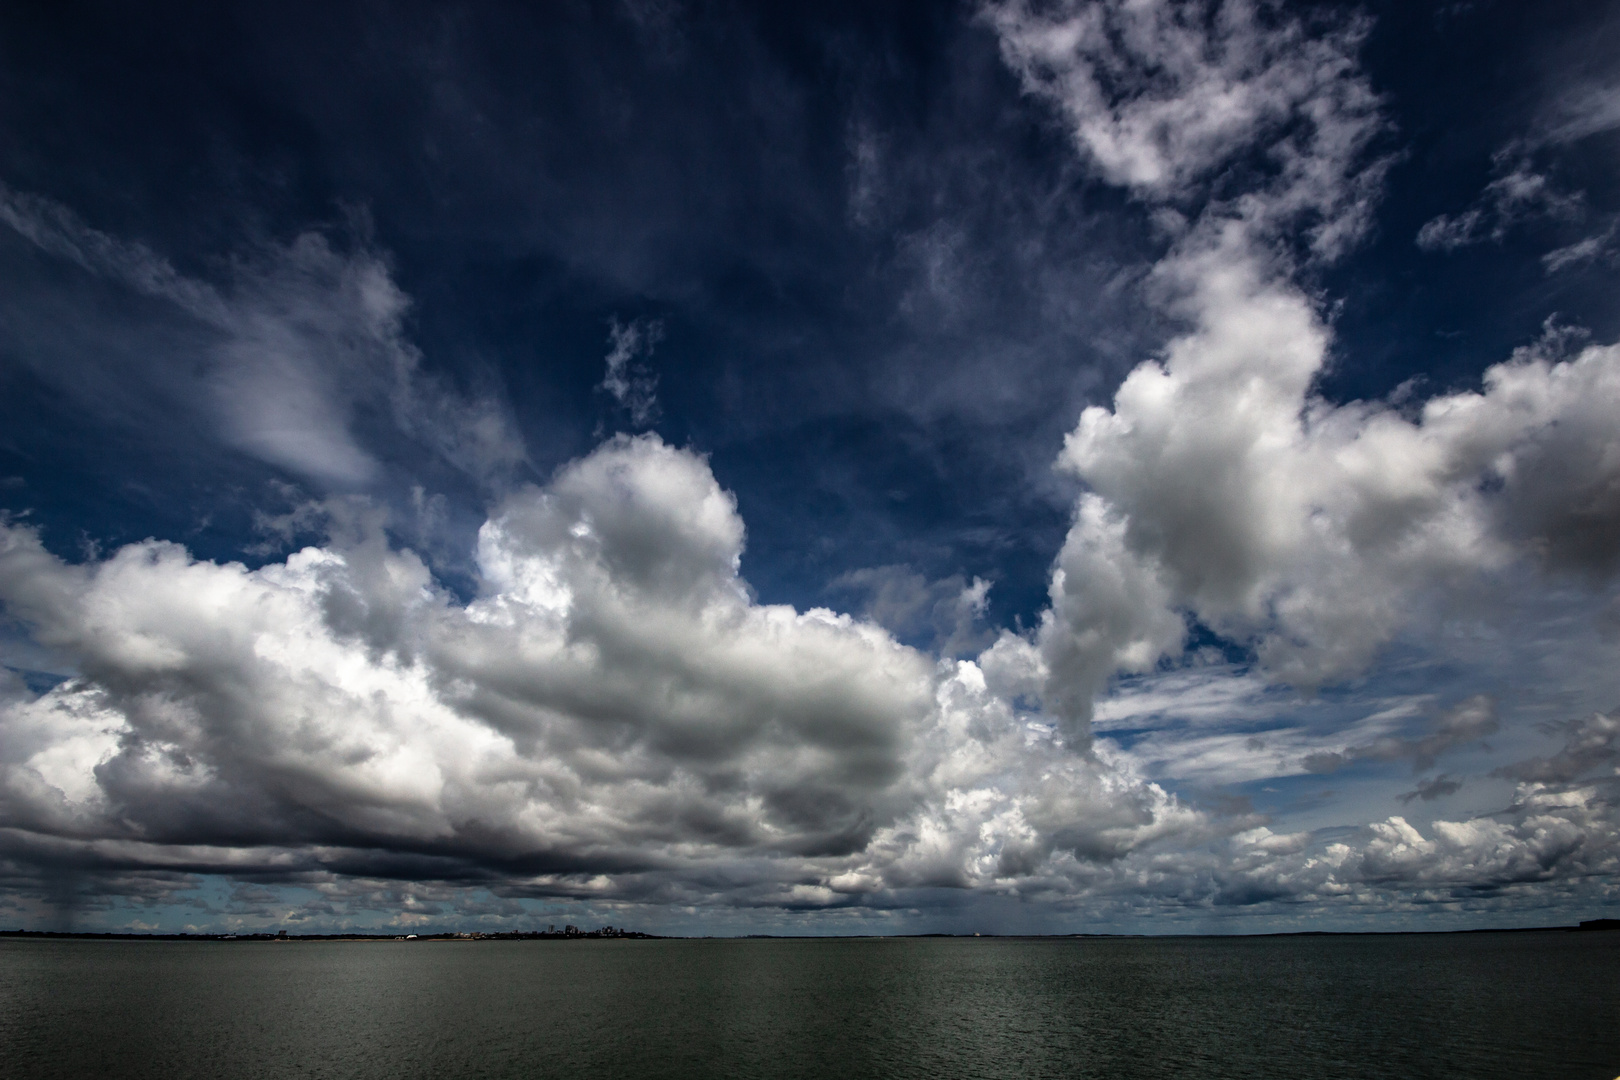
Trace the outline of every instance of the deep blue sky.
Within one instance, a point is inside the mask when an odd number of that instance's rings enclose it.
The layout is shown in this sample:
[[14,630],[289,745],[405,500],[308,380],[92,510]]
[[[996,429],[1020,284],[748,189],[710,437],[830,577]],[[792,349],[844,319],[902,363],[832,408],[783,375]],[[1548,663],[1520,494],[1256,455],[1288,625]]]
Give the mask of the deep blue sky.
[[[1044,603],[1046,569],[1061,541],[1073,489],[1047,474],[1082,403],[1101,401],[1156,341],[1146,314],[1103,285],[1152,248],[1117,193],[1088,182],[1055,118],[1026,100],[970,5],[862,3],[793,10],[774,5],[649,6],[642,20],[615,6],[255,5],[20,5],[5,19],[0,172],[11,187],[58,200],[96,228],[145,245],[206,278],[245,246],[318,227],[389,252],[426,365],[464,383],[497,385],[519,422],[538,479],[627,422],[598,390],[609,319],[658,318],[665,330],[654,357],[665,437],[711,455],[717,475],[737,495],[751,534],[745,571],[764,600],[822,604],[826,583],[852,568],[905,562],[931,577],[989,576],[995,623],[1030,620]],[[1446,257],[1412,245],[1421,223],[1466,204],[1490,177],[1490,155],[1522,129],[1550,79],[1579,63],[1568,55],[1618,33],[1601,4],[1375,5],[1364,64],[1388,103],[1392,165],[1376,232],[1322,283],[1339,302],[1340,345],[1322,387],[1333,400],[1382,396],[1417,374],[1434,390],[1474,386],[1484,368],[1535,336],[1549,313],[1613,338],[1612,276],[1602,264],[1547,278],[1537,260],[1559,222]],[[53,550],[179,536],[205,557],[238,558],[275,472],[243,456],[206,449],[141,393],[139,369],[185,362],[163,348],[68,314],[83,303],[163,339],[152,312],[133,312],[6,236],[3,473],[24,479],[0,494],[12,511],[33,510]],[[1611,140],[1576,147],[1558,167],[1598,208],[1617,205]],[[882,147],[882,190],[864,208],[851,144],[866,130]],[[954,277],[931,296],[922,242],[934,229],[950,249]],[[441,477],[468,527],[481,519],[478,496]],[[34,369],[85,363],[66,394]]]
[[[342,545],[335,504],[385,512],[389,545],[414,550],[458,604],[494,588],[472,556],[480,526],[526,484],[546,485],[617,433],[656,432],[667,446],[704,456],[747,530],[740,572],[755,601],[867,615],[930,659],[974,656],[1006,629],[1061,663],[1055,637],[1035,639],[1082,492],[1099,490],[1131,516],[1132,545],[1157,543],[1146,486],[1053,466],[1086,406],[1110,407],[1125,375],[1190,324],[1151,282],[1177,255],[1162,214],[1208,222],[1264,176],[1267,149],[1304,120],[1267,128],[1183,191],[1131,187],[1088,156],[1064,97],[1011,58],[1008,26],[972,3],[757,4],[627,0],[541,4],[10,4],[0,16],[0,180],[14,215],[0,231],[0,509],[65,564],[91,564],[146,538],[183,544],[196,560],[274,568],[305,543]],[[1563,357],[1620,338],[1615,292],[1620,210],[1620,8],[1612,3],[1391,3],[1264,8],[1261,24],[1304,28],[1282,57],[1362,19],[1358,76],[1380,99],[1352,175],[1373,177],[1364,230],[1339,258],[1298,258],[1275,271],[1331,331],[1310,402],[1381,402],[1411,420],[1430,399],[1482,391],[1485,370],[1541,340]],[[1611,601],[1615,535],[1601,502],[1501,530],[1517,554],[1487,563],[1493,584],[1463,587],[1382,631],[1369,655],[1303,678],[1265,650],[1288,636],[1183,566],[1170,598],[1192,642],[1102,671],[1100,719],[1151,682],[1225,664],[1223,731],[1307,730],[1327,741],[1297,750],[1306,770],[1200,772],[1173,754],[1137,768],[1201,812],[1273,831],[1351,829],[1449,793],[1394,803],[1434,762],[1413,747],[1482,693],[1495,711],[1436,752],[1497,730],[1501,757],[1473,762],[1493,798],[1507,798],[1509,761],[1553,753],[1549,727],[1614,705],[1606,677],[1556,675],[1607,654],[1597,629],[1540,666],[1516,699],[1498,662],[1456,621],[1597,626]],[[297,355],[367,468],[299,468],[242,414],[278,369],[252,352],[306,315],[314,351]],[[303,307],[327,279],[287,253],[319,237],[332,267],[381,267],[402,305],[385,356],[415,358],[408,381],[338,359],[353,331]],[[63,677],[117,681],[12,596],[4,661],[37,693]],[[469,401],[498,412],[520,457],[474,468],[445,449]],[[992,688],[1058,733],[1074,720],[1057,689],[992,679]],[[236,312],[213,323],[138,275],[163,264]],[[655,405],[640,417],[604,383],[616,331],[639,335],[623,371]],[[1116,723],[1115,749],[1151,744],[1173,706]],[[1455,243],[1416,242],[1422,229],[1477,212]],[[1296,222],[1253,242],[1278,258],[1305,234]],[[987,606],[953,623],[959,593],[988,581]],[[197,863],[219,912],[234,879]],[[1511,175],[1539,186],[1516,202],[1490,201]],[[676,893],[628,893],[645,921]],[[1571,572],[1556,552],[1590,518]],[[1319,813],[1357,776],[1373,791]],[[1110,899],[1109,925],[1133,926],[1129,903]],[[289,826],[289,847],[336,840]],[[1475,486],[1487,496],[1515,479],[1494,473]],[[795,911],[755,897],[744,910]]]

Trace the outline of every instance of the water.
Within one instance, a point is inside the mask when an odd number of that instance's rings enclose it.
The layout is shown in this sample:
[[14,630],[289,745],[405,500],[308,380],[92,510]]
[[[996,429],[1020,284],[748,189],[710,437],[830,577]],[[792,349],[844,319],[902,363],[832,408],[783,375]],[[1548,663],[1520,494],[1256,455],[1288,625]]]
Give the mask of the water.
[[1141,939],[947,939],[293,943],[0,940],[0,1074],[9,1077],[265,1078],[654,1077],[926,1077],[1559,1078],[1609,1080],[1620,1073],[1620,933],[1546,933],[1459,936]]

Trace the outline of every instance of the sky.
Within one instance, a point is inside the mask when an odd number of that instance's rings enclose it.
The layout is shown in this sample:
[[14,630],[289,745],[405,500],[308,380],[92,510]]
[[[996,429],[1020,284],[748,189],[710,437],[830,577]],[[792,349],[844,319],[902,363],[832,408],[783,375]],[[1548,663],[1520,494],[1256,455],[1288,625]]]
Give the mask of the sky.
[[0,927],[184,931],[531,930],[569,923],[679,934],[1228,933],[1559,925],[1620,912],[1620,3],[1108,1],[772,4],[561,0],[555,4],[11,4],[0,24]]

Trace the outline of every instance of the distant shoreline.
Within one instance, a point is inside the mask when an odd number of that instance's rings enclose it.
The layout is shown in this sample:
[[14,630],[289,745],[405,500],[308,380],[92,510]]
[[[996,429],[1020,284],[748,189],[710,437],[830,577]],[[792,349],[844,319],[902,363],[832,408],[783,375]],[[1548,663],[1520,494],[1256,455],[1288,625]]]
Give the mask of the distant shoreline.
[[1380,931],[1303,931],[1242,934],[1123,934],[1089,933],[1049,934],[927,933],[923,934],[785,935],[756,934],[727,936],[660,935],[628,931],[605,935],[595,932],[568,934],[553,932],[528,932],[400,934],[364,933],[298,935],[274,933],[228,934],[0,930],[0,939],[185,941],[194,942],[431,942],[633,940],[865,940],[962,939],[1030,940],[1323,937],[1425,936],[1469,934],[1620,931],[1620,919],[1594,919],[1574,925],[1448,930]]
[[571,934],[556,932],[483,932],[407,933],[349,933],[297,935],[273,932],[239,933],[160,933],[0,930],[0,938],[29,938],[95,940],[229,941],[260,942],[355,941],[360,942],[405,942],[428,941],[468,942],[498,940],[661,940],[663,936],[631,931],[618,931],[608,934],[595,931]]

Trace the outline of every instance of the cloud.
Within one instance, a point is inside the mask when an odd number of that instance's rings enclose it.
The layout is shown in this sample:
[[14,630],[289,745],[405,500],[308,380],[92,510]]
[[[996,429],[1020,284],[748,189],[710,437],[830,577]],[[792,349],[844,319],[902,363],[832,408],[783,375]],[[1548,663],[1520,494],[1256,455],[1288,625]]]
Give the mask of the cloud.
[[[1562,191],[1550,176],[1537,170],[1531,158],[1531,149],[1520,143],[1513,143],[1493,155],[1493,167],[1498,176],[1485,186],[1475,205],[1455,216],[1440,215],[1423,225],[1416,237],[1417,246],[1427,251],[1451,251],[1487,240],[1500,243],[1512,228],[1529,221],[1544,218],[1571,220],[1581,216],[1586,208],[1583,194]],[[1567,257],[1549,264],[1549,269],[1557,269],[1571,260]]]
[[1311,24],[1241,0],[1223,3],[1065,2],[1036,8],[1023,1],[989,5],[985,16],[998,33],[1004,57],[1029,90],[1061,109],[1075,142],[1101,177],[1150,204],[1195,205],[1197,195],[1223,202],[1230,191],[1238,217],[1273,227],[1305,217],[1313,252],[1331,258],[1362,231],[1384,163],[1361,161],[1371,140],[1383,127],[1377,100],[1354,58],[1367,26],[1356,19]]
[[1548,274],[1557,273],[1569,267],[1596,260],[1613,252],[1612,243],[1620,226],[1620,218],[1616,218],[1604,231],[1590,235],[1578,241],[1544,254],[1541,260]]
[[1620,709],[1606,714],[1593,714],[1583,719],[1555,725],[1554,730],[1562,730],[1566,737],[1565,746],[1554,756],[1527,760],[1497,770],[1492,774],[1538,784],[1569,784],[1584,775],[1607,767],[1612,775],[1616,771],[1612,768],[1620,759]]
[[[1203,306],[1204,326],[1168,345],[1165,360],[1137,367],[1116,394],[1113,409],[1087,409],[1061,460],[1110,504],[1122,536],[1121,558],[1208,623],[1238,638],[1252,640],[1268,665],[1300,685],[1318,684],[1361,670],[1406,614],[1405,596],[1499,566],[1519,552],[1554,566],[1609,573],[1620,549],[1614,433],[1602,418],[1620,401],[1620,349],[1594,346],[1565,361],[1532,347],[1485,372],[1483,390],[1435,397],[1412,422],[1379,403],[1330,404],[1311,394],[1310,383],[1326,359],[1327,332],[1301,296],[1260,286],[1237,264],[1218,279],[1221,291]],[[1093,531],[1103,514],[1081,512],[1078,530]]]
[[491,396],[466,396],[423,367],[420,351],[406,338],[403,325],[411,302],[394,282],[386,258],[360,239],[346,252],[320,232],[304,232],[287,244],[266,243],[227,261],[224,288],[178,273],[168,261],[142,244],[123,241],[86,225],[71,210],[40,196],[0,188],[0,220],[45,252],[137,294],[168,303],[206,332],[210,343],[202,370],[180,379],[170,391],[184,410],[201,406],[223,440],[240,451],[329,487],[349,490],[369,485],[382,467],[358,431],[369,414],[381,414],[400,432],[476,479],[489,482],[506,475],[526,456],[507,413]]
[[1264,779],[1330,774],[1354,764],[1411,764],[1413,772],[1427,771],[1443,755],[1476,742],[1499,729],[1494,702],[1479,694],[1435,715],[1432,694],[1366,698],[1356,694],[1342,695],[1340,701],[1301,700],[1295,695],[1267,687],[1251,673],[1205,672],[1195,668],[1134,680],[1139,697],[1165,702],[1163,708],[1121,723],[1121,704],[1113,694],[1098,705],[1104,742],[1146,777],[1196,783],[1207,790],[1219,785],[1245,784]]
[[994,634],[984,623],[991,583],[977,576],[969,583],[961,574],[930,582],[923,575],[904,565],[888,565],[848,571],[829,583],[828,592],[866,597],[860,613],[903,639],[924,639],[938,656],[951,657],[976,653],[992,642]]
[[1552,758],[1532,759],[1499,770],[1494,774],[1522,779],[1509,806],[1496,814],[1458,822],[1437,821],[1432,825],[1433,839],[1426,838],[1400,817],[1369,827],[1373,837],[1360,854],[1359,871],[1366,880],[1437,883],[1473,890],[1486,890],[1530,882],[1611,874],[1620,866],[1620,826],[1614,774],[1583,782],[1577,779],[1593,768],[1616,761],[1614,738],[1620,726],[1613,713],[1561,725],[1566,735],[1566,746]]
[[1360,844],[1332,843],[1284,858],[1256,858],[1249,867],[1227,869],[1222,876],[1244,883],[1241,901],[1280,900],[1391,910],[1400,892],[1415,896],[1420,904],[1455,907],[1482,898],[1495,898],[1513,907],[1514,892],[1526,886],[1558,881],[1576,889],[1584,879],[1614,871],[1616,830],[1613,818],[1592,792],[1572,792],[1549,796],[1527,792],[1500,816],[1432,822],[1426,834],[1403,817],[1395,816],[1368,826]]
[[657,320],[634,320],[622,325],[615,318],[610,325],[610,340],[612,347],[606,358],[606,373],[600,387],[608,392],[620,406],[628,412],[633,423],[638,426],[645,426],[658,418],[659,409],[656,397],[657,377],[636,361],[637,357],[649,358],[663,335],[663,324]]
[[257,569],[197,561],[179,546],[149,540],[85,565],[60,562],[25,527],[7,526],[0,555],[0,601],[80,674],[42,696],[15,692],[0,715],[4,835],[12,861],[210,873],[292,881],[307,873],[492,882],[528,895],[828,906],[922,886],[995,887],[1058,859],[1114,859],[1204,819],[1160,789],[1093,761],[1056,755],[1050,738],[989,692],[974,663],[936,664],[872,624],[828,611],[755,604],[737,573],[744,536],[734,503],[699,457],[650,437],[620,437],[499,505],[478,534],[479,595],[464,605],[449,596],[412,552],[390,549],[377,520],[355,512],[350,536]]
[[1279,695],[1255,672],[1223,663],[1213,663],[1157,673],[1150,677],[1120,680],[1097,706],[1093,723],[1098,730],[1145,728],[1179,722],[1194,727],[1225,723],[1237,717],[1261,722],[1269,719],[1285,704],[1292,704],[1291,695]]
[[[271,910],[266,893],[236,896],[219,917],[348,919],[383,910],[411,922],[458,910],[504,920],[524,897],[589,905],[655,904],[801,911],[910,909],[943,891],[1076,905],[1157,910],[1309,902],[1358,910],[1401,903],[1412,890],[1441,886],[1483,895],[1517,881],[1574,882],[1614,862],[1614,803],[1581,774],[1613,759],[1613,716],[1573,727],[1564,753],[1523,763],[1521,789],[1505,813],[1418,830],[1397,818],[1369,828],[1360,842],[1272,832],[1252,813],[1212,817],[1141,776],[1131,755],[1105,742],[1079,755],[1047,717],[1015,707],[972,660],[936,661],[847,614],[757,604],[737,572],[745,535],[733,501],[700,457],[650,436],[617,438],[497,506],[478,535],[479,594],[465,603],[449,595],[411,552],[389,547],[378,518],[352,510],[344,537],[256,569],[199,561],[176,545],[147,540],[81,565],[61,562],[20,525],[0,532],[0,602],[78,674],[42,695],[9,680],[0,707],[0,854],[11,894],[94,906],[115,895],[173,904],[206,874],[313,895]],[[1490,705],[1463,701],[1417,740],[1351,739],[1352,755],[1423,761],[1491,730]]]
[[[1507,910],[1538,907],[1559,896],[1599,900],[1593,885],[1620,868],[1620,822],[1614,776],[1581,782],[1574,780],[1587,766],[1572,769],[1555,766],[1538,779],[1520,784],[1502,810],[1459,821],[1437,820],[1421,827],[1398,815],[1370,824],[1348,837],[1340,830],[1279,836],[1263,826],[1231,836],[1203,852],[1186,854],[1182,881],[1204,880],[1213,905],[1310,904],[1319,918],[1336,910],[1387,913],[1428,909],[1458,911]],[[1534,775],[1543,761],[1576,761],[1584,747],[1600,747],[1611,740],[1611,717],[1596,717],[1595,722],[1569,724],[1567,747],[1552,759],[1534,759],[1498,772],[1503,775]],[[1401,797],[1402,802],[1430,801],[1459,791],[1463,781],[1439,775]]]
[[[210,285],[31,196],[4,200],[6,221],[42,251],[177,309],[215,334],[201,386],[228,441],[331,487],[321,513],[266,522],[289,538],[326,519],[329,537],[259,569],[208,561],[154,539],[69,564],[18,523],[0,525],[0,603],[71,678],[38,694],[8,675],[0,685],[0,872],[11,895],[173,898],[207,875],[310,893],[300,918],[390,909],[415,919],[458,907],[504,917],[529,898],[590,904],[901,912],[951,895],[1140,914],[1314,904],[1322,912],[1536,899],[1616,870],[1612,714],[1572,726],[1566,749],[1501,773],[1519,785],[1502,811],[1457,822],[1388,817],[1365,829],[1286,832],[1234,801],[1218,812],[1190,805],[1155,776],[1234,783],[1361,761],[1428,768],[1499,723],[1489,699],[1471,698],[1420,730],[1411,698],[1327,732],[1280,715],[1278,684],[1310,689],[1357,677],[1421,611],[1522,563],[1562,580],[1604,579],[1620,559],[1619,351],[1550,337],[1488,370],[1479,386],[1413,406],[1325,400],[1315,387],[1332,354],[1332,326],[1310,277],[1364,233],[1383,167],[1372,149],[1386,122],[1354,55],[1365,26],[1250,4],[1117,3],[990,8],[1005,58],[1031,94],[1055,108],[1096,178],[1122,187],[1154,221],[1163,257],[1132,280],[1173,330],[1066,439],[1059,466],[1085,486],[1050,578],[1050,607],[1030,634],[1006,633],[970,660],[988,584],[875,566],[840,582],[870,596],[865,617],[761,603],[740,575],[744,522],[703,456],[648,435],[615,437],[537,486],[501,491],[478,534],[471,594],[451,592],[414,552],[393,546],[381,510],[341,490],[366,484],[385,459],[365,435],[378,416],[473,472],[491,475],[522,457],[501,416],[428,377],[403,330],[408,305],[380,254],[313,233],[240,256]],[[602,388],[641,425],[656,417],[656,380],[645,368],[657,324],[614,322]],[[933,302],[947,306],[964,286],[949,227],[907,233]],[[1255,660],[1237,670],[1184,651],[1211,638]],[[226,903],[261,918],[276,890],[246,887]],[[1125,673],[1127,693],[1104,706],[1093,744],[1094,704]],[[1254,709],[1272,729],[1234,731],[1232,712]],[[1438,776],[1411,794],[1426,803],[1460,781]],[[897,640],[932,628],[942,657]],[[873,187],[851,209],[866,221],[884,195]]]
[[1462,788],[1464,782],[1446,774],[1442,774],[1419,782],[1413,791],[1402,794],[1399,798],[1404,803],[1409,803],[1416,799],[1420,799],[1426,802],[1454,794]]
[[[1554,96],[1528,132],[1497,150],[1491,158],[1494,176],[1471,206],[1455,215],[1440,214],[1422,226],[1415,241],[1423,250],[1449,252],[1484,241],[1501,243],[1513,229],[1537,221],[1575,222],[1589,215],[1586,192],[1562,189],[1552,174],[1561,156],[1566,156],[1570,144],[1620,127],[1620,92],[1611,86],[1577,83]],[[1606,227],[1544,254],[1541,261],[1549,275],[1610,254],[1618,221],[1612,219]]]
[[[1349,746],[1340,751],[1312,753],[1302,762],[1309,772],[1330,773],[1359,762],[1383,762],[1410,761],[1414,772],[1423,772],[1433,767],[1439,757],[1448,751],[1475,741],[1498,730],[1500,726],[1494,701],[1487,695],[1479,694],[1457,704],[1436,719],[1429,734],[1417,739],[1385,737],[1369,743]],[[1434,795],[1424,795],[1425,800]]]
[[[1548,779],[1521,783],[1502,809],[1461,820],[1417,823],[1396,815],[1359,828],[1276,833],[1262,819],[1233,817],[1220,830],[1184,828],[1169,845],[1139,848],[1113,861],[1050,861],[1040,880],[1050,898],[1085,897],[1089,912],[1107,912],[1113,904],[1156,913],[1253,909],[1272,913],[1308,910],[1318,924],[1342,916],[1532,910],[1561,898],[1572,903],[1601,902],[1604,876],[1620,870],[1620,802],[1613,775],[1581,780],[1589,765],[1575,769],[1554,767]],[[1587,751],[1595,762],[1613,763],[1604,753],[1613,733],[1599,724],[1567,724],[1568,745],[1555,759],[1570,760]],[[1440,775],[1401,799],[1431,801],[1461,789],[1462,780]],[[1534,775],[1541,758],[1506,771]],[[1032,881],[1022,885],[1027,896],[1039,887]],[[1460,713],[1480,711],[1476,703]]]
[[1567,143],[1620,128],[1620,86],[1588,83],[1579,83],[1567,89],[1546,109],[1538,130],[1538,141],[1551,144]]
[[[1456,217],[1440,215],[1424,224],[1417,234],[1416,243],[1420,248],[1430,251],[1451,251],[1478,241],[1481,223],[1485,221],[1485,212],[1478,208],[1471,208]],[[1505,236],[1506,226],[1499,224],[1501,234]]]
[[[1620,458],[1610,417],[1620,406],[1620,349],[1594,346],[1564,360],[1553,342],[1530,347],[1486,371],[1482,389],[1435,397],[1412,419],[1382,402],[1327,402],[1314,388],[1331,355],[1332,331],[1315,295],[1298,281],[1303,267],[1335,257],[1361,233],[1383,168],[1368,152],[1385,122],[1353,54],[1364,28],[1352,23],[1324,30],[1248,4],[1178,5],[1149,3],[992,7],[1006,58],[1030,91],[1056,104],[1096,174],[1156,209],[1169,247],[1145,279],[1148,296],[1184,328],[1125,378],[1110,407],[1089,406],[1067,440],[1058,465],[1087,486],[1051,579],[1051,607],[1030,637],[1005,636],[985,658],[985,671],[1008,692],[1038,691],[1077,744],[1085,741],[1094,699],[1118,673],[1142,673],[1181,653],[1190,621],[1254,650],[1267,677],[1310,690],[1363,672],[1428,597],[1459,589],[1520,559],[1605,576],[1620,558]],[[1513,205],[1547,195],[1526,176],[1513,172],[1499,187]]]

